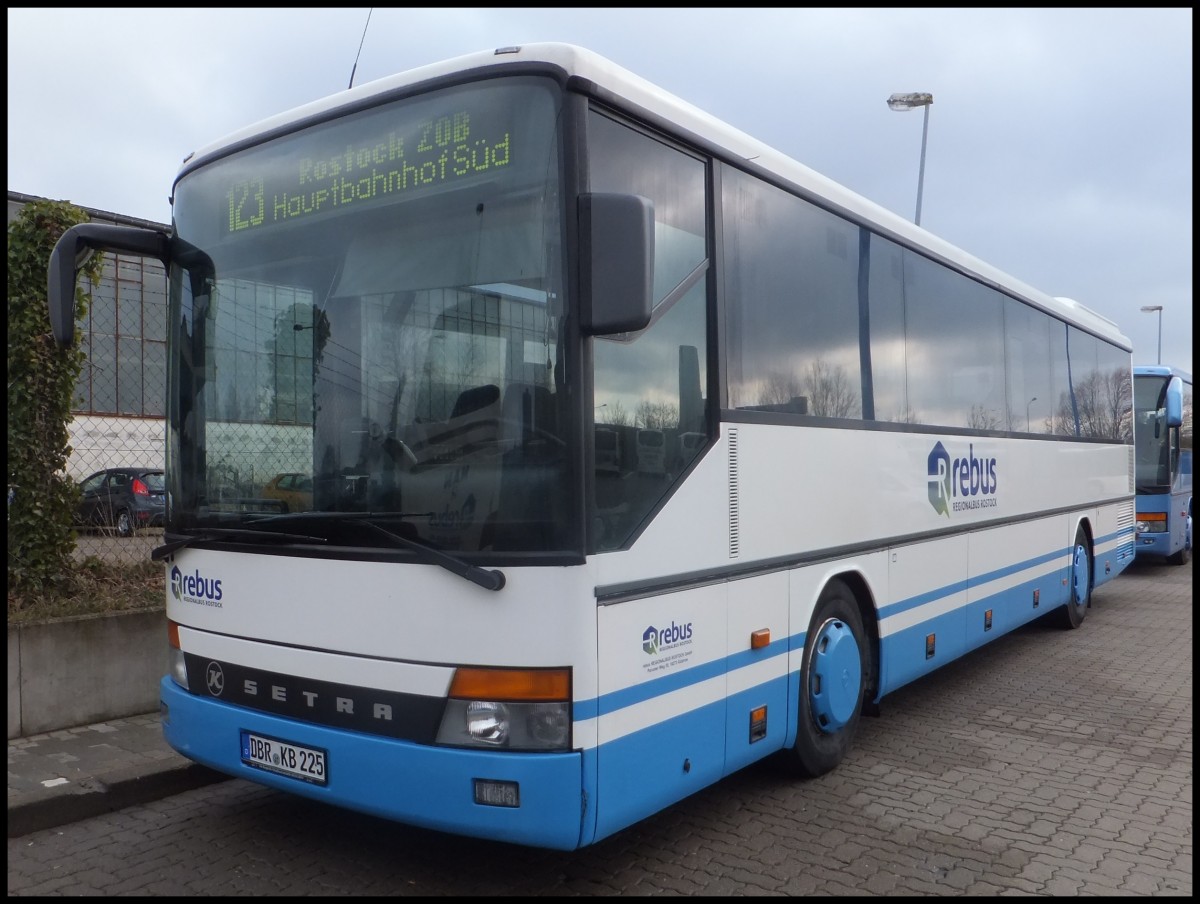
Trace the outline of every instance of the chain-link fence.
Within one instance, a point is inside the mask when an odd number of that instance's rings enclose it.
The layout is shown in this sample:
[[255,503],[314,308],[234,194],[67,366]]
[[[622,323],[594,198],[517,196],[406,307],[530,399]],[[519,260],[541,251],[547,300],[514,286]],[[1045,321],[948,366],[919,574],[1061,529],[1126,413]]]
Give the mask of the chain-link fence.
[[77,535],[76,558],[96,556],[106,561],[128,562],[148,559],[151,550],[161,542],[165,505],[164,469],[166,364],[166,274],[158,260],[106,253],[100,281],[90,287],[90,309],[78,326],[85,361],[77,382],[69,433],[72,452],[68,462],[69,474],[81,484],[81,501],[76,513]]
[[[161,542],[165,495],[161,477],[164,466],[166,391],[167,277],[162,263],[152,258],[112,252],[104,253],[100,281],[85,287],[91,300],[85,315],[75,326],[85,360],[75,388],[68,436],[72,450],[67,462],[67,474],[81,485],[81,502],[75,513],[76,559],[95,556],[107,561],[130,562],[148,559],[151,550]],[[133,226],[168,232],[168,225],[84,207],[93,223]],[[7,216],[10,227],[26,204],[46,199],[9,190]],[[23,489],[10,483],[9,502]]]
[[148,559],[151,550],[162,542],[162,522],[165,515],[165,489],[163,481],[164,423],[162,419],[108,417],[76,414],[69,425],[72,452],[69,462],[70,475],[80,483],[80,501],[76,513],[76,559],[95,556],[107,562],[133,562]]

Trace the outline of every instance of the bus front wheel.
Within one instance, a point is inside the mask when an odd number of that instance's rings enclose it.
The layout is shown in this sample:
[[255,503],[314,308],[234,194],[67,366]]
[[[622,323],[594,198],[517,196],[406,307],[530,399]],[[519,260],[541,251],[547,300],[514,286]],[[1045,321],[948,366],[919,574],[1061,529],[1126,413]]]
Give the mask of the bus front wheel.
[[1061,611],[1060,623],[1063,627],[1071,629],[1078,628],[1083,622],[1091,601],[1093,576],[1092,559],[1087,535],[1082,526],[1077,528],[1076,538],[1072,549],[1070,569],[1068,599]]
[[868,682],[870,655],[859,609],[852,593],[846,583],[835,579],[826,586],[817,602],[806,638],[800,681],[797,735],[790,753],[796,770],[808,778],[829,772],[838,765],[850,748],[861,714]]

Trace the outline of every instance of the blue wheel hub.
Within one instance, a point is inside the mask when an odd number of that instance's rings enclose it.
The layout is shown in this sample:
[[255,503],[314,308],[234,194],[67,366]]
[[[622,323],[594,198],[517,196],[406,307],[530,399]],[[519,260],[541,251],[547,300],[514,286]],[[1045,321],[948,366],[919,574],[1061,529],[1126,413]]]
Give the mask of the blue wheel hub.
[[855,635],[844,621],[830,619],[820,629],[813,650],[813,658],[808,689],[812,713],[817,725],[823,732],[832,734],[844,728],[854,716],[857,710],[862,680],[862,656]]
[[1081,545],[1076,545],[1074,552],[1072,574],[1072,603],[1076,606],[1081,606],[1085,604],[1087,599],[1091,578],[1088,567],[1088,556],[1086,548]]

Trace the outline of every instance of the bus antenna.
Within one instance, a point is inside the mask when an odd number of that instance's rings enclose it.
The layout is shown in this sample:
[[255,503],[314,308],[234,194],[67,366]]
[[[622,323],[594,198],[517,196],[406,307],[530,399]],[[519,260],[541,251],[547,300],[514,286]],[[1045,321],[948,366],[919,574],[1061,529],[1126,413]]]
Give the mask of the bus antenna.
[[362,46],[365,41],[365,37],[373,9],[369,8],[368,14],[363,33],[360,42],[360,46],[353,65],[348,88],[352,88],[355,74],[357,67],[358,60],[361,55]]

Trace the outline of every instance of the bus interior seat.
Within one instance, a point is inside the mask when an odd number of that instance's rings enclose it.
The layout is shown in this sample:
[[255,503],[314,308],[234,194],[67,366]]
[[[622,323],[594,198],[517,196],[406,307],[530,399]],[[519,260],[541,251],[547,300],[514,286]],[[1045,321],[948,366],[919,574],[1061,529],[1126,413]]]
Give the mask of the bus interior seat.
[[500,388],[494,384],[486,384],[481,386],[469,388],[461,392],[456,400],[450,416],[453,419],[477,412],[489,407],[500,399]]

